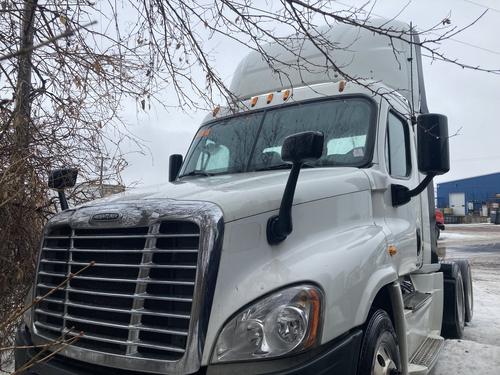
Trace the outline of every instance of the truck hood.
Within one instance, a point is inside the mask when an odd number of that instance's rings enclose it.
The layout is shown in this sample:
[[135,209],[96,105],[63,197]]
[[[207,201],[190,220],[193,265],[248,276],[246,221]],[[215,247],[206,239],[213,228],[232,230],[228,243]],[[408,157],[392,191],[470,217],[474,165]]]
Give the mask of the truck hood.
[[[216,204],[222,209],[225,223],[239,219],[278,209],[280,204],[290,170],[276,171],[255,172],[232,174],[207,177],[188,177],[176,182],[135,189],[126,192],[85,204],[84,206],[103,205],[110,203],[123,203],[130,201],[168,199],[188,201],[208,201]],[[340,168],[326,168],[304,169],[300,172],[293,205],[302,204],[307,202],[369,189],[369,182],[365,174],[360,169],[344,167]]]

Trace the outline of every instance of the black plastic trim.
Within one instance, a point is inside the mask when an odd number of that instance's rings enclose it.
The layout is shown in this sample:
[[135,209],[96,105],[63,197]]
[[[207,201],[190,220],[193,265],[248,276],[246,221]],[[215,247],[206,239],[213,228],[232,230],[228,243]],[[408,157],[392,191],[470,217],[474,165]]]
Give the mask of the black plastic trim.
[[[315,349],[299,355],[275,360],[256,361],[218,365],[214,365],[202,368],[193,375],[251,375],[323,375],[332,374],[353,375],[357,374],[357,366],[359,358],[359,354],[363,333],[361,329],[356,329]],[[141,373],[94,365],[64,357],[56,354],[52,359],[47,362],[36,364],[23,374],[28,375],[109,375],[110,373],[118,375],[132,375]],[[27,362],[38,352],[34,349],[17,349],[15,352],[16,368],[20,368],[23,364]],[[16,346],[28,346],[32,344],[28,330],[23,326],[17,331]]]
[[363,334],[362,329],[357,329],[341,337],[327,343],[314,350],[298,355],[281,359],[260,361],[244,362],[230,364],[212,365],[207,368],[207,375],[314,375],[328,375],[332,374],[353,375],[357,374],[357,367],[359,359],[359,355]]

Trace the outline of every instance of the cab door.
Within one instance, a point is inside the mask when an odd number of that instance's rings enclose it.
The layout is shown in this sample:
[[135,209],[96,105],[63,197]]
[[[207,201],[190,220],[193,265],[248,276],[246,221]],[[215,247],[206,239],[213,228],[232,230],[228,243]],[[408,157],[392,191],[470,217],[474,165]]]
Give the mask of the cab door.
[[385,219],[388,231],[388,243],[396,247],[397,253],[391,257],[399,275],[404,275],[420,267],[422,260],[422,253],[421,200],[420,196],[413,197],[408,203],[398,206],[392,205],[391,185],[396,184],[405,186],[411,190],[419,184],[419,176],[415,151],[415,138],[413,130],[408,121],[394,110],[390,108],[387,112],[384,150],[385,166],[388,176],[388,185],[385,191],[385,204],[386,212]]

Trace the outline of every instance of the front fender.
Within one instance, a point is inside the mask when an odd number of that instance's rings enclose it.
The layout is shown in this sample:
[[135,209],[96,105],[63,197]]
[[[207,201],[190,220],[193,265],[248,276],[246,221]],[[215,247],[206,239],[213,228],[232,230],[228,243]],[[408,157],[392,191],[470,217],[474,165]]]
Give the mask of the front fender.
[[359,326],[362,324],[368,319],[368,315],[370,311],[371,306],[376,296],[381,289],[385,286],[390,284],[398,279],[397,273],[395,269],[391,264],[387,264],[381,268],[371,275],[367,281],[366,288],[363,294],[362,301],[367,301],[364,303],[360,303],[360,307],[357,312],[355,320]]
[[372,302],[380,288],[396,279],[396,272],[392,269],[385,235],[381,227],[374,224],[371,213],[371,203],[369,190],[349,194],[297,205],[293,207],[294,229],[288,238],[277,246],[270,246],[266,239],[266,223],[274,211],[227,223],[216,288],[202,364],[209,364],[212,349],[219,332],[227,320],[245,306],[267,294],[293,284],[314,283],[323,289],[325,297],[322,343],[327,342],[364,323]]

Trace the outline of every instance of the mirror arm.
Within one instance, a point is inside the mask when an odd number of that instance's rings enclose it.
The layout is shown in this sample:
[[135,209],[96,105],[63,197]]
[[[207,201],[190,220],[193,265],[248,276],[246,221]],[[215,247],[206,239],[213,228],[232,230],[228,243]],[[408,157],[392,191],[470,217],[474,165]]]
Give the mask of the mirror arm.
[[69,208],[66,196],[64,190],[58,190],[58,195],[60,203],[61,208],[63,211],[68,209]]
[[292,218],[292,208],[294,196],[299,174],[302,164],[299,162],[294,162],[285,188],[278,215],[269,218],[267,225],[267,240],[270,245],[275,245],[286,239],[293,229]]
[[392,205],[397,206],[403,205],[409,202],[411,198],[421,193],[425,189],[435,176],[435,174],[431,173],[426,175],[426,176],[415,189],[409,190],[406,186],[400,185],[395,184],[391,185]]

